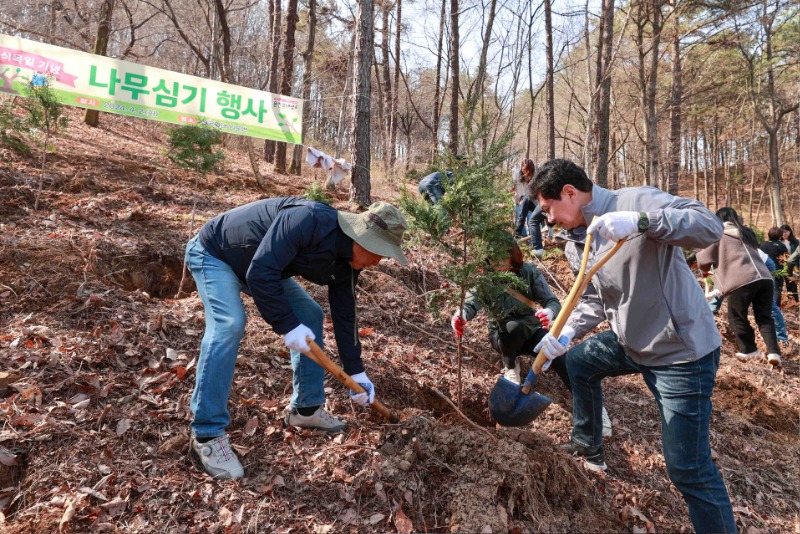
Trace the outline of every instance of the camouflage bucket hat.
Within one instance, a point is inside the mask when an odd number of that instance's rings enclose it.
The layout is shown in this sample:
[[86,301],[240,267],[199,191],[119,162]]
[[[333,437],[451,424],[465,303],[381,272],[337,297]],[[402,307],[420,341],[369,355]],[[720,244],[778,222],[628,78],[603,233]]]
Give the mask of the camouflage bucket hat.
[[401,248],[404,233],[408,226],[401,212],[395,207],[385,202],[376,202],[369,206],[368,211],[358,214],[338,210],[338,222],[343,231],[357,243],[368,251],[381,256],[393,258],[403,265],[407,265],[408,261]]

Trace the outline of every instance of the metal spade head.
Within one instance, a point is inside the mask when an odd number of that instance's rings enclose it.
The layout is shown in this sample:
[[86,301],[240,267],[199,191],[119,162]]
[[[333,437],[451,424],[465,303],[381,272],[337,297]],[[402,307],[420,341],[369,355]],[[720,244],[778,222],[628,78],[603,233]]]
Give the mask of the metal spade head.
[[553,401],[549,398],[531,390],[528,394],[524,394],[520,385],[500,376],[490,394],[489,399],[489,409],[493,417],[500,425],[510,427],[524,426],[530,423],[544,411]]

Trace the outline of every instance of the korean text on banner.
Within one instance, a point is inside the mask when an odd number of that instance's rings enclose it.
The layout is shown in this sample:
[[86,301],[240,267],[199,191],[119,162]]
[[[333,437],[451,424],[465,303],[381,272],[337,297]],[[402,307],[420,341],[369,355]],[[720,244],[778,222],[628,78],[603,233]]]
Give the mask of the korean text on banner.
[[59,100],[64,104],[123,115],[183,125],[194,124],[205,125],[229,133],[298,144],[302,143],[302,100],[133,63],[0,34],[0,94],[25,96],[25,87],[35,74],[49,75]]

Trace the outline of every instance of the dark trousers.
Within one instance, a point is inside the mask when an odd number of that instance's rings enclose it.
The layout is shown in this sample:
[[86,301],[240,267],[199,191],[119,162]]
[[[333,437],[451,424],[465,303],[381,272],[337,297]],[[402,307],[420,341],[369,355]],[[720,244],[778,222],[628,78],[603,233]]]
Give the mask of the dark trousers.
[[546,222],[546,216],[537,202],[531,200],[526,196],[523,200],[520,206],[520,212],[518,216],[515,231],[516,235],[523,235],[523,228],[527,225],[528,229],[528,233],[531,237],[531,246],[535,249],[543,249],[541,227],[542,224]]
[[750,353],[756,351],[755,333],[748,319],[748,310],[752,304],[755,320],[766,345],[768,353],[780,354],[776,333],[775,324],[772,318],[772,307],[773,287],[772,280],[758,280],[731,292],[728,296],[728,317],[730,325],[734,331],[738,348],[741,352]]
[[[530,323],[512,320],[501,324],[499,329],[491,332],[489,340],[491,346],[502,355],[503,362],[505,367],[511,369],[515,367],[517,357],[524,354],[533,355],[535,347],[548,332],[541,327],[530,334]],[[571,384],[564,357],[554,359],[551,366],[556,372],[566,387],[571,391]]]

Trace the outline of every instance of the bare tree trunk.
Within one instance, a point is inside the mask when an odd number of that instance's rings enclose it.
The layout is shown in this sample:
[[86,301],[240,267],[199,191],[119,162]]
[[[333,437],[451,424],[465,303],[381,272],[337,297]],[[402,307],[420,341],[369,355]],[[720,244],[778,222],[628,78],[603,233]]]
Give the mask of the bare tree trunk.
[[[609,151],[611,76],[612,49],[614,30],[614,16],[615,0],[603,0],[601,19],[601,32],[598,38],[600,47],[598,51],[598,67],[597,78],[600,84],[599,103],[596,118],[596,137],[595,141],[596,149],[596,178],[598,185],[605,187],[607,182]],[[602,64],[599,58],[602,54]]]
[[[302,97],[304,101],[303,116],[304,136],[308,137],[308,126],[310,119],[311,107],[309,102],[310,98],[312,81],[311,77],[312,69],[313,54],[315,42],[316,26],[316,0],[309,0],[308,12],[307,46],[303,56],[303,60]],[[294,145],[292,162],[289,171],[291,174],[300,175],[302,166],[303,154],[303,144]]]
[[554,70],[552,25],[551,4],[551,0],[544,0],[546,35],[546,109],[547,135],[547,160],[555,159],[555,128],[554,105]]
[[478,97],[484,95],[484,83],[489,45],[490,44],[496,9],[496,0],[490,0],[490,7],[483,39],[481,53],[477,70],[474,81],[469,88],[466,99],[466,114],[464,128],[471,139],[472,120],[477,103]]
[[[279,84],[279,64],[281,44],[282,11],[281,0],[269,0],[272,15],[271,42],[268,91],[274,94],[278,92]],[[276,142],[272,140],[265,140],[264,145],[264,160],[270,163],[274,163],[275,150]]]
[[[284,42],[284,52],[281,83],[281,94],[286,95],[290,95],[294,77],[294,68],[295,38],[296,26],[298,19],[298,15],[297,10],[298,0],[289,0],[286,16],[286,32]],[[275,172],[281,174],[286,174],[286,151],[288,143],[278,142],[276,146],[275,159]]]
[[[391,118],[392,95],[393,91],[391,73],[389,60],[390,40],[390,13],[392,9],[391,3],[387,0],[382,7],[381,45],[380,46],[382,58],[381,71],[383,79],[383,93],[382,97],[383,105],[381,111],[382,117],[382,144],[384,148],[383,160],[384,164],[384,170],[387,174],[393,158],[389,155],[395,150],[390,144],[392,116]],[[376,72],[377,81],[381,79],[377,76],[379,72]]]
[[[340,105],[336,142],[335,158],[341,158],[341,151],[345,134],[345,118],[347,103],[350,99],[349,92],[354,89],[353,79],[355,75],[355,68],[353,60],[354,58],[353,54],[349,54],[347,63],[344,87]],[[356,43],[356,33],[354,30],[351,40],[350,49],[354,51]],[[332,189],[336,186],[328,181],[327,185],[328,189]]]
[[[115,0],[106,0],[101,4],[99,17],[100,21],[92,53],[105,56],[107,52],[107,48],[110,35]],[[99,110],[87,109],[84,114],[84,123],[93,127],[97,127],[99,123]]]
[[459,81],[460,75],[459,68],[459,54],[460,50],[459,29],[459,0],[450,0],[451,32],[450,60],[451,66],[451,98],[450,102],[449,147],[450,153],[454,156],[458,154],[459,140],[458,136],[459,126]]
[[[529,91],[530,99],[530,114],[528,120],[526,135],[526,158],[530,158],[531,148],[531,134],[533,118],[535,109],[534,105],[535,103],[533,88],[532,65],[532,54],[531,29],[533,25],[534,13],[532,6],[530,6],[531,10],[531,15],[527,33],[528,69]],[[538,134],[537,137],[536,157],[538,162]]]
[[676,27],[675,37],[674,35],[672,45],[673,50],[671,102],[669,171],[667,186],[667,192],[674,195],[678,195],[681,152],[682,112],[682,87],[681,54],[680,38]]
[[394,90],[392,94],[392,99],[390,111],[391,120],[390,127],[390,139],[389,144],[391,148],[389,156],[389,167],[393,168],[395,164],[397,155],[396,154],[398,123],[398,107],[400,84],[399,86],[400,76],[400,65],[402,17],[402,0],[397,0],[396,19],[395,47],[394,54]]
[[370,167],[371,163],[370,138],[371,67],[373,52],[373,0],[359,0],[356,17],[356,34],[354,54],[356,59],[354,65],[354,84],[356,91],[352,120],[353,135],[352,140],[352,153],[353,165],[350,192],[350,200],[362,207],[367,207],[371,203],[370,180]]
[[706,205],[709,209],[713,209],[709,189],[708,168],[709,164],[708,145],[708,139],[705,130],[701,130],[701,135],[703,139],[703,176],[705,200]]
[[442,59],[443,51],[444,31],[446,24],[446,5],[448,0],[442,0],[441,6],[440,23],[437,51],[436,76],[435,80],[433,106],[432,133],[432,145],[431,162],[438,153],[439,143],[440,107],[440,92]]
[[[698,131],[695,125],[694,132],[694,136],[692,142],[693,168],[693,174],[694,196],[695,199],[700,200],[699,195],[699,171],[698,164],[699,166],[698,149]],[[706,197],[706,205],[708,199]]]

